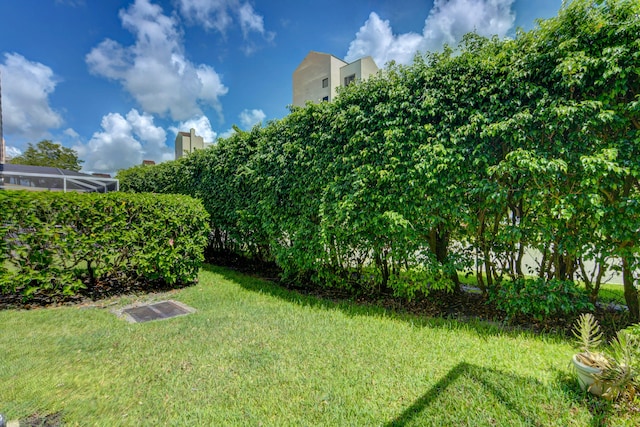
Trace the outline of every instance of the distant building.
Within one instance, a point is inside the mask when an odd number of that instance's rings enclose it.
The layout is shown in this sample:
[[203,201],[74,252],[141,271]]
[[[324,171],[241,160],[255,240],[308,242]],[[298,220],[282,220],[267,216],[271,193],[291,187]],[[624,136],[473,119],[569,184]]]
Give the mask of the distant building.
[[195,151],[195,150],[202,149],[206,146],[202,137],[195,134],[195,129],[191,128],[189,132],[178,132],[175,141],[175,158],[176,160]]
[[3,164],[9,160],[10,160],[6,154],[6,147],[4,138],[1,138],[1,135],[0,137],[0,164]]
[[293,106],[304,106],[307,101],[315,102],[332,101],[337,94],[337,88],[343,86],[366,79],[372,75],[376,74],[379,70],[373,59],[369,56],[356,60],[350,64],[332,55],[318,52],[311,51],[300,64],[293,73]]
[[149,166],[157,164],[154,162],[156,161],[151,160],[143,160],[142,165]]
[[6,145],[3,134],[3,121],[2,117],[3,117],[2,109],[1,80],[0,82],[0,164],[4,164],[8,161],[6,153]]

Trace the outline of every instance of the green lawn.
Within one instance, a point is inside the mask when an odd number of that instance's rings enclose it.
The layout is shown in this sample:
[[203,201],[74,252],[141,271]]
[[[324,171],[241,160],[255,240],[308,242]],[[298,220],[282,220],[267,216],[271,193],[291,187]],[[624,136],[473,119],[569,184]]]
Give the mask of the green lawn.
[[99,303],[99,307],[64,307],[25,311],[7,310],[0,312],[0,412],[12,419],[23,419],[33,414],[61,414],[66,425],[197,426],[219,425],[312,426],[372,425],[567,426],[600,425],[605,418],[612,425],[638,425],[640,418],[614,411],[611,407],[579,391],[568,364],[574,349],[559,338],[504,331],[492,326],[396,315],[378,308],[332,303],[293,294],[268,283],[221,268],[207,267],[201,272],[199,285],[155,297],[176,299],[199,310],[194,315],[133,325],[113,315],[110,310],[132,303],[132,296]]

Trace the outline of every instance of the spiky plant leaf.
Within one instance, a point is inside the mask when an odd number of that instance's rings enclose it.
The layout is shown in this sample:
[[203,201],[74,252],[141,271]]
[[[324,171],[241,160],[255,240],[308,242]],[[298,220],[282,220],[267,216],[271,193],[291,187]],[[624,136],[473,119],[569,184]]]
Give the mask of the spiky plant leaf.
[[636,337],[619,330],[615,338],[611,341],[609,349],[610,356],[607,358],[609,362],[609,366],[603,369],[601,373],[596,376],[596,380],[602,383],[604,388],[603,397],[611,400],[615,400],[622,396],[632,399],[635,395],[637,386],[636,381],[638,374],[638,362],[636,357],[640,343]]
[[581,351],[589,353],[592,350],[600,346],[602,339],[602,333],[599,325],[592,313],[582,313],[578,319],[572,331],[577,340],[577,343]]

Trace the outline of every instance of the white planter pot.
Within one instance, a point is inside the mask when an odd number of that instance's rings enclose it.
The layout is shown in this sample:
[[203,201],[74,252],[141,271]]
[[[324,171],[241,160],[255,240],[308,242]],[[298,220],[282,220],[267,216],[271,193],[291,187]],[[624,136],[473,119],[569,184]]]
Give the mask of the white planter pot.
[[601,369],[589,366],[582,363],[577,359],[577,355],[573,355],[572,361],[576,369],[577,374],[579,383],[582,390],[588,390],[593,394],[597,396],[601,396],[603,392],[602,388],[602,384],[596,381],[594,375],[602,373]]

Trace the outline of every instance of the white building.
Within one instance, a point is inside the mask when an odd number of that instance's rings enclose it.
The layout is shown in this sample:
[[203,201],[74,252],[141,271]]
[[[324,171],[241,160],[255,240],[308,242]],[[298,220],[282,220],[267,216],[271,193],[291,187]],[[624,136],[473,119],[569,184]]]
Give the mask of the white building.
[[332,101],[337,94],[337,88],[355,82],[361,81],[378,72],[378,68],[373,59],[369,56],[362,58],[351,63],[346,62],[332,55],[318,52],[311,51],[300,64],[293,73],[293,106],[304,106],[307,101],[315,102]]
[[190,132],[178,132],[175,141],[175,158],[176,160],[193,152],[196,150],[205,148],[204,138],[195,134],[195,129],[191,127]]

